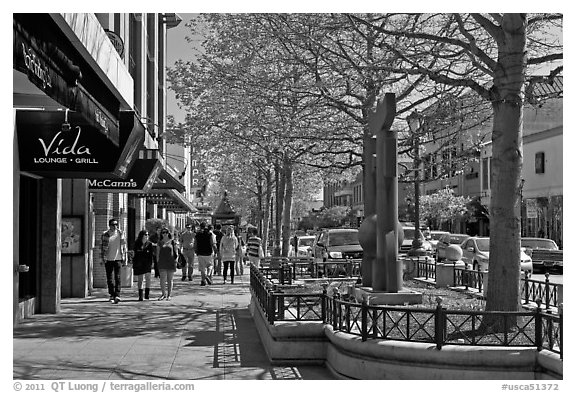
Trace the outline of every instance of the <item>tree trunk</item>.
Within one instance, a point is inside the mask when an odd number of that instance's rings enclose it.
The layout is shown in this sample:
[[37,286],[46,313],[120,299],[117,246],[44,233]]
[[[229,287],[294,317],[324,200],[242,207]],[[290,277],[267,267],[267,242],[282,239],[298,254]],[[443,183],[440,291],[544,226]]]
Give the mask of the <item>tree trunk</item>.
[[293,170],[292,163],[285,159],[283,170],[285,182],[284,205],[282,220],[282,256],[286,257],[288,255],[290,236],[290,229],[292,207],[293,187]]
[[[526,42],[526,16],[521,14],[507,14],[503,17],[502,26],[503,35],[499,41],[498,69],[495,74],[492,101],[494,116],[492,139],[492,154],[490,216],[490,230],[491,236],[488,286],[486,306],[486,311],[517,311],[520,303],[519,289],[520,269],[520,183],[522,163],[522,145],[523,117],[522,100],[524,96],[524,87],[526,64],[525,50]],[[485,318],[484,324],[502,327],[501,323]]]
[[266,184],[265,199],[265,203],[263,215],[263,223],[261,237],[262,235],[262,244],[264,252],[266,255],[268,244],[268,237],[271,219],[272,207],[272,175],[269,167],[264,174]]
[[263,192],[263,184],[262,169],[258,168],[258,174],[256,182],[257,196],[257,217],[256,225],[260,234],[263,228],[264,207],[264,203],[263,201],[264,197]]
[[277,196],[276,201],[277,207],[276,211],[275,240],[275,255],[279,256],[281,255],[282,237],[282,225],[283,219],[282,219],[284,207],[284,199],[286,184],[284,169],[284,160],[277,166],[278,181],[277,186]]

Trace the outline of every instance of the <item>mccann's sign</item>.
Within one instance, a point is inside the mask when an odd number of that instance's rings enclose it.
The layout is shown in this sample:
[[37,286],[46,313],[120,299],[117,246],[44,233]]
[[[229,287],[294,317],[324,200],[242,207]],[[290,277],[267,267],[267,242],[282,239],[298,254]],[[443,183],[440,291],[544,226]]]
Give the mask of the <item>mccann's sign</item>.
[[108,179],[89,179],[88,182],[90,192],[112,192],[135,193],[147,193],[152,187],[163,168],[158,151],[142,149],[139,153],[139,157],[132,167],[126,178],[122,180]]

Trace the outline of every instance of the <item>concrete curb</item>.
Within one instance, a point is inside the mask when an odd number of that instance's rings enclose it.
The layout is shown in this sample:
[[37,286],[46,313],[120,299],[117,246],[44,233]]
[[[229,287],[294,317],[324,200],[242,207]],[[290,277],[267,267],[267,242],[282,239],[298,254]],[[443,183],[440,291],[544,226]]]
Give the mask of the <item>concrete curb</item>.
[[533,347],[492,347],[448,345],[437,351],[435,344],[372,339],[362,342],[361,337],[333,330],[332,326],[318,322],[277,322],[273,325],[269,324],[260,306],[253,296],[250,306],[250,310],[268,357],[273,364],[300,364],[310,362],[314,364],[324,364],[336,378],[347,379],[469,380],[476,379],[499,380],[539,380],[543,379],[558,380],[563,378],[563,363],[557,354],[544,350],[539,352]]

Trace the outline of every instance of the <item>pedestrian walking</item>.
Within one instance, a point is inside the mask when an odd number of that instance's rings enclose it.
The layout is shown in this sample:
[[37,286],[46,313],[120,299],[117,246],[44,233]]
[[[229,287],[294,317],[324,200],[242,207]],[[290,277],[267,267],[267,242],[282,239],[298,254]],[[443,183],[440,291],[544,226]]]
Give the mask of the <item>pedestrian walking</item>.
[[235,234],[238,240],[237,249],[236,247],[235,264],[235,272],[237,276],[242,275],[243,275],[244,267],[244,248],[245,244],[240,233],[239,229],[235,229]]
[[133,267],[134,275],[137,277],[139,302],[144,300],[142,299],[149,299],[151,279],[151,271],[155,261],[155,247],[149,239],[149,232],[145,230],[139,231],[139,233],[134,245],[133,252],[134,250]]
[[108,292],[110,296],[109,300],[117,304],[121,301],[120,297],[121,285],[120,274],[121,266],[126,265],[126,259],[127,255],[126,242],[123,232],[118,227],[118,219],[109,219],[109,229],[102,234],[101,239],[101,264],[104,264],[106,273]]
[[227,272],[229,268],[230,271],[230,278],[232,285],[234,282],[234,267],[236,256],[236,252],[238,241],[235,235],[234,236],[233,227],[227,226],[224,231],[224,235],[221,240],[219,250],[221,257],[223,265],[223,283],[226,284],[227,276]]
[[196,233],[194,243],[194,248],[198,261],[198,265],[201,275],[201,286],[205,286],[207,283],[212,285],[212,272],[213,256],[217,250],[213,233],[208,229],[205,222],[201,222],[199,231]]
[[160,233],[163,228],[164,227],[157,227],[153,234],[152,232],[149,237],[150,242],[153,244],[154,248],[154,266],[155,278],[159,278],[160,277],[157,262],[158,261],[157,246],[161,238]]
[[247,240],[247,254],[250,262],[258,268],[260,265],[260,259],[264,257],[262,245],[262,241],[257,235],[257,228],[249,228],[249,236]]
[[221,239],[224,235],[224,234],[221,229],[223,229],[222,228],[221,224],[217,223],[214,227],[213,234],[215,235],[216,245],[216,249],[217,251],[214,258],[214,270],[216,275],[221,275],[222,262],[222,258],[220,252],[219,253]]
[[173,277],[176,270],[178,251],[178,247],[176,243],[172,238],[170,231],[166,228],[163,228],[160,233],[161,237],[157,247],[158,265],[160,276],[161,295],[157,300],[171,300],[171,297],[173,285]]
[[192,281],[193,270],[194,266],[194,261],[195,257],[194,248],[195,228],[191,223],[187,223],[185,231],[181,233],[180,238],[181,252],[185,259],[186,263],[182,268],[182,281],[185,281],[187,277],[189,281]]

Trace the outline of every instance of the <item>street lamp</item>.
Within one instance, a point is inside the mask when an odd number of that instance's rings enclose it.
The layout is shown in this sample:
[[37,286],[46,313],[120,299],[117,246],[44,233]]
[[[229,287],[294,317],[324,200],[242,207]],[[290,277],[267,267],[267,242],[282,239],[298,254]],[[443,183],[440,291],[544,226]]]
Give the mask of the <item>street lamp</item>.
[[412,135],[414,154],[413,164],[414,176],[414,222],[415,226],[414,235],[412,246],[408,253],[409,256],[416,256],[425,255],[425,251],[423,248],[422,235],[420,229],[419,205],[420,193],[420,175],[419,171],[420,163],[420,134],[423,123],[422,118],[418,112],[414,110],[407,118],[408,125]]

